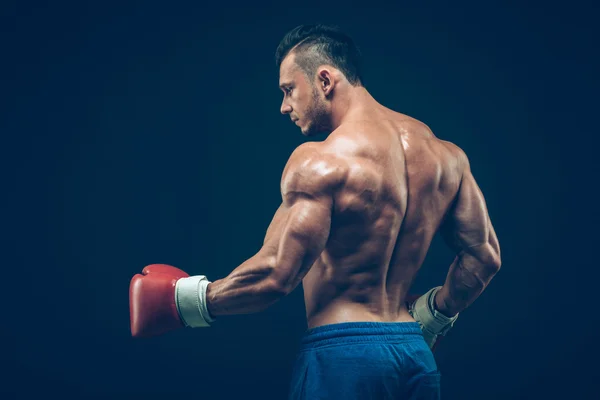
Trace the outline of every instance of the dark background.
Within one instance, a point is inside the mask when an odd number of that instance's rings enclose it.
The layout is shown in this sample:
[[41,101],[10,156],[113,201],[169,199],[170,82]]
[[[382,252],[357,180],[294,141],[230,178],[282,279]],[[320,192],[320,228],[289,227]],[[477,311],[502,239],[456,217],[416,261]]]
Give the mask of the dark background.
[[[131,277],[149,263],[167,263],[214,280],[223,277],[258,250],[269,222],[280,201],[279,180],[288,155],[305,139],[279,110],[278,72],[273,57],[278,42],[288,30],[304,22],[337,23],[353,37],[365,55],[366,86],[381,103],[425,121],[440,138],[456,143],[468,153],[473,171],[485,195],[502,248],[503,268],[483,295],[462,316],[435,355],[443,377],[443,399],[593,398],[600,377],[595,344],[599,319],[595,290],[599,267],[594,255],[597,235],[596,196],[597,100],[598,42],[593,9],[574,2],[538,5],[476,3],[461,6],[411,2],[385,6],[369,2],[360,8],[339,3],[276,3],[235,8],[227,2],[172,4],[154,1],[93,4],[3,1],[0,10],[2,171],[7,175],[2,185],[4,262],[1,389],[4,399],[56,395],[66,398],[111,398],[123,393],[130,398],[284,399],[298,342],[306,327],[301,288],[262,314],[223,318],[210,329],[180,331],[146,341],[129,338],[128,286]],[[419,293],[442,283],[453,256],[436,238],[413,290]]]

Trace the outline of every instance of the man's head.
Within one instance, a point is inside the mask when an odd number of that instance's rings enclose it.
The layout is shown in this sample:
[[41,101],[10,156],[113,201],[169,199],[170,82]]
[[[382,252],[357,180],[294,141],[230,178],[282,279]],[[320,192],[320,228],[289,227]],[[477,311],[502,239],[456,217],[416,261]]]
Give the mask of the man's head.
[[301,25],[288,32],[281,41],[276,52],[276,63],[280,70],[280,87],[285,94],[280,112],[289,115],[301,129],[303,134],[309,136],[317,133],[331,130],[331,119],[334,97],[339,103],[347,87],[363,86],[360,68],[360,53],[351,38],[335,27],[320,25]]

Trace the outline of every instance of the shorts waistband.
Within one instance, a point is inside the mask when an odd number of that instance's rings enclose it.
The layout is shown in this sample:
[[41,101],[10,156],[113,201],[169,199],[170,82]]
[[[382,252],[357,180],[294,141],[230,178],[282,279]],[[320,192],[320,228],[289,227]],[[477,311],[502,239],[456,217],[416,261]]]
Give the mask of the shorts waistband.
[[347,322],[325,325],[309,329],[305,333],[300,344],[300,350],[306,350],[318,347],[337,344],[345,344],[367,342],[386,342],[393,343],[412,340],[419,340],[422,336],[422,332],[417,322]]

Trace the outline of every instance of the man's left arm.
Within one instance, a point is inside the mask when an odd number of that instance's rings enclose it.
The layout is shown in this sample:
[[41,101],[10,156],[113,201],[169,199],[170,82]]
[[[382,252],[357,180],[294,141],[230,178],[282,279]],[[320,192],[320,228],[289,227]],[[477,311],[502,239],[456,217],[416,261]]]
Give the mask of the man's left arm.
[[293,291],[303,278],[324,249],[330,232],[332,207],[333,203],[332,190],[338,180],[334,170],[323,170],[323,159],[318,168],[313,168],[313,164],[321,158],[303,149],[295,151],[286,167],[282,181],[282,190],[283,202],[277,211],[267,231],[263,246],[258,253],[231,272],[226,278],[210,283],[207,288],[206,299],[208,310],[212,317],[226,315],[256,313],[265,309]]
[[137,337],[153,336],[186,326],[191,327],[207,327],[220,315],[245,314],[262,311],[289,293],[298,285],[325,248],[330,233],[334,191],[342,182],[344,168],[340,168],[333,156],[325,157],[309,142],[294,151],[284,171],[281,185],[283,202],[277,211],[267,231],[263,245],[259,252],[234,270],[226,277],[211,283],[204,275],[190,276],[185,272],[175,267],[163,264],[148,265],[130,281],[130,320],[132,336]]

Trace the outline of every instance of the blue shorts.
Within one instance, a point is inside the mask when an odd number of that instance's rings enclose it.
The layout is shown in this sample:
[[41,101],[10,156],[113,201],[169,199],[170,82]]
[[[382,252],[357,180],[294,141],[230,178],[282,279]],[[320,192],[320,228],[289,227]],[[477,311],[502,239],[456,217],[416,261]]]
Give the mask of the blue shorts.
[[390,323],[368,322],[350,322],[322,326],[310,329],[306,332],[301,342],[300,350],[293,369],[289,400],[319,399],[336,400],[370,399],[421,400],[440,399],[440,376],[433,354],[425,342],[418,324],[414,322]]

